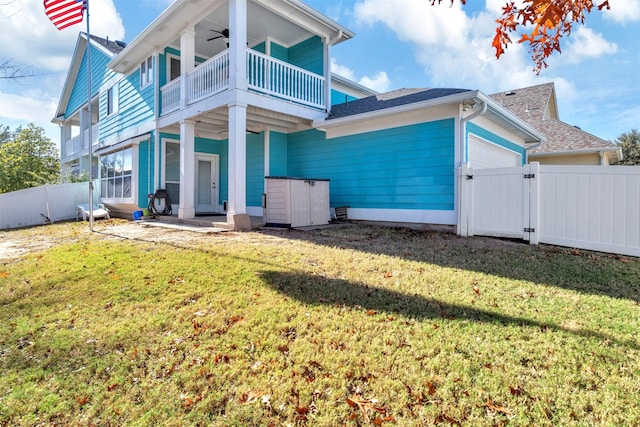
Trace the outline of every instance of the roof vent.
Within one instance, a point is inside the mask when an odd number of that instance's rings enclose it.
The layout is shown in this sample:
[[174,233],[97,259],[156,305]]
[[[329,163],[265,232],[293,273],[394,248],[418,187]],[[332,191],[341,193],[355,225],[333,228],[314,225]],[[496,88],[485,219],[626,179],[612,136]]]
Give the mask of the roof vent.
[[128,45],[126,43],[122,41],[116,40],[115,43],[119,46],[123,48],[124,48]]
[[516,94],[516,92],[512,90],[513,91],[510,91],[506,93],[505,92],[505,96],[512,96]]

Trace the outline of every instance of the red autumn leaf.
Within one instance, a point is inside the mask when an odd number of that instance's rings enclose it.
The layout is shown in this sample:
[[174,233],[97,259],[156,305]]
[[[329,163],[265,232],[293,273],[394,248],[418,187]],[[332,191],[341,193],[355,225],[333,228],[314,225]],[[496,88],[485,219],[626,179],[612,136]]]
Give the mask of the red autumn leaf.
[[7,271],[3,271],[5,272],[0,272],[0,276],[1,278],[5,278],[9,277],[9,272]]
[[76,398],[77,403],[83,406],[88,402],[88,396],[84,395],[86,396],[80,396]]
[[118,385],[119,384],[115,383],[107,386],[107,391],[109,391],[109,392],[114,390]]
[[375,310],[369,310],[368,309],[367,314],[371,316],[376,314],[378,312]]

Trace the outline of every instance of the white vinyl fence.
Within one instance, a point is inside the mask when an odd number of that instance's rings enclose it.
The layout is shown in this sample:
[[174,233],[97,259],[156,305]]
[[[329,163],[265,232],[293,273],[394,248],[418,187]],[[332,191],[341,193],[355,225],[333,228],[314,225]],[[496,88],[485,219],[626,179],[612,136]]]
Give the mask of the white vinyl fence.
[[466,166],[461,167],[461,219],[459,235],[483,235],[521,238],[533,244],[542,243],[636,256],[640,256],[640,166],[550,166],[533,163],[522,167],[499,169],[473,169]]
[[89,203],[89,186],[87,182],[53,185],[48,185],[16,191],[9,193],[0,194],[0,229],[8,229],[38,225],[76,218],[77,204]]

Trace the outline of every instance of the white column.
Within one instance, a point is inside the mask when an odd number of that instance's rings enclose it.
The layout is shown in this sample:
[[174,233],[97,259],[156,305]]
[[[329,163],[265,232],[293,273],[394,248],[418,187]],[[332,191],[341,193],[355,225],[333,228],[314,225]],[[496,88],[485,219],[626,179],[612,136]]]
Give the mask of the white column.
[[236,215],[242,215],[247,213],[246,206],[246,114],[247,106],[238,103],[228,105],[229,111],[229,129],[228,152],[228,164],[229,182],[228,186],[229,192],[227,218],[228,223],[234,224]]
[[63,158],[71,154],[67,149],[67,143],[72,137],[72,129],[71,125],[65,123],[59,127],[61,132],[60,135],[61,157]]
[[180,66],[181,70],[180,83],[180,106],[183,107],[187,105],[188,96],[186,74],[194,68],[195,68],[195,31],[193,25],[182,32],[180,38]]
[[184,120],[180,122],[180,196],[178,214],[179,219],[195,218],[195,155],[194,151],[195,143],[195,122],[192,120]]
[[247,36],[247,0],[230,0],[229,5],[229,27],[230,31],[229,44],[230,75],[229,86],[230,90],[237,89],[247,91],[247,78],[246,74],[247,64],[246,56]]
[[331,113],[331,88],[332,84],[331,80],[330,59],[330,40],[327,36],[324,41],[324,71],[323,69],[325,80],[324,94],[325,100],[325,109],[327,113]]

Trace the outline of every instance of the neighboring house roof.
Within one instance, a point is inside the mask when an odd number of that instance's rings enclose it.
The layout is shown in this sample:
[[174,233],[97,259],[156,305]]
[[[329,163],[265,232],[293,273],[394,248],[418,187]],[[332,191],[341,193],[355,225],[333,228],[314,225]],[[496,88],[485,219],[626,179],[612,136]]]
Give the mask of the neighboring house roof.
[[333,105],[331,113],[327,119],[329,120],[386,109],[419,102],[426,101],[466,92],[470,93],[474,92],[467,89],[436,89],[414,88],[405,88],[371,96],[341,104]]
[[92,34],[91,37],[92,41],[106,49],[110,52],[114,54],[118,54],[120,52],[126,47],[126,43],[119,41],[115,41],[98,37]]
[[594,154],[606,153],[609,157],[609,162],[613,163],[622,159],[622,153],[619,146],[559,120],[556,96],[553,82],[544,84],[507,91],[490,95],[493,99],[544,134],[545,138],[542,144],[529,150],[529,154],[534,156],[569,155],[593,153]]

